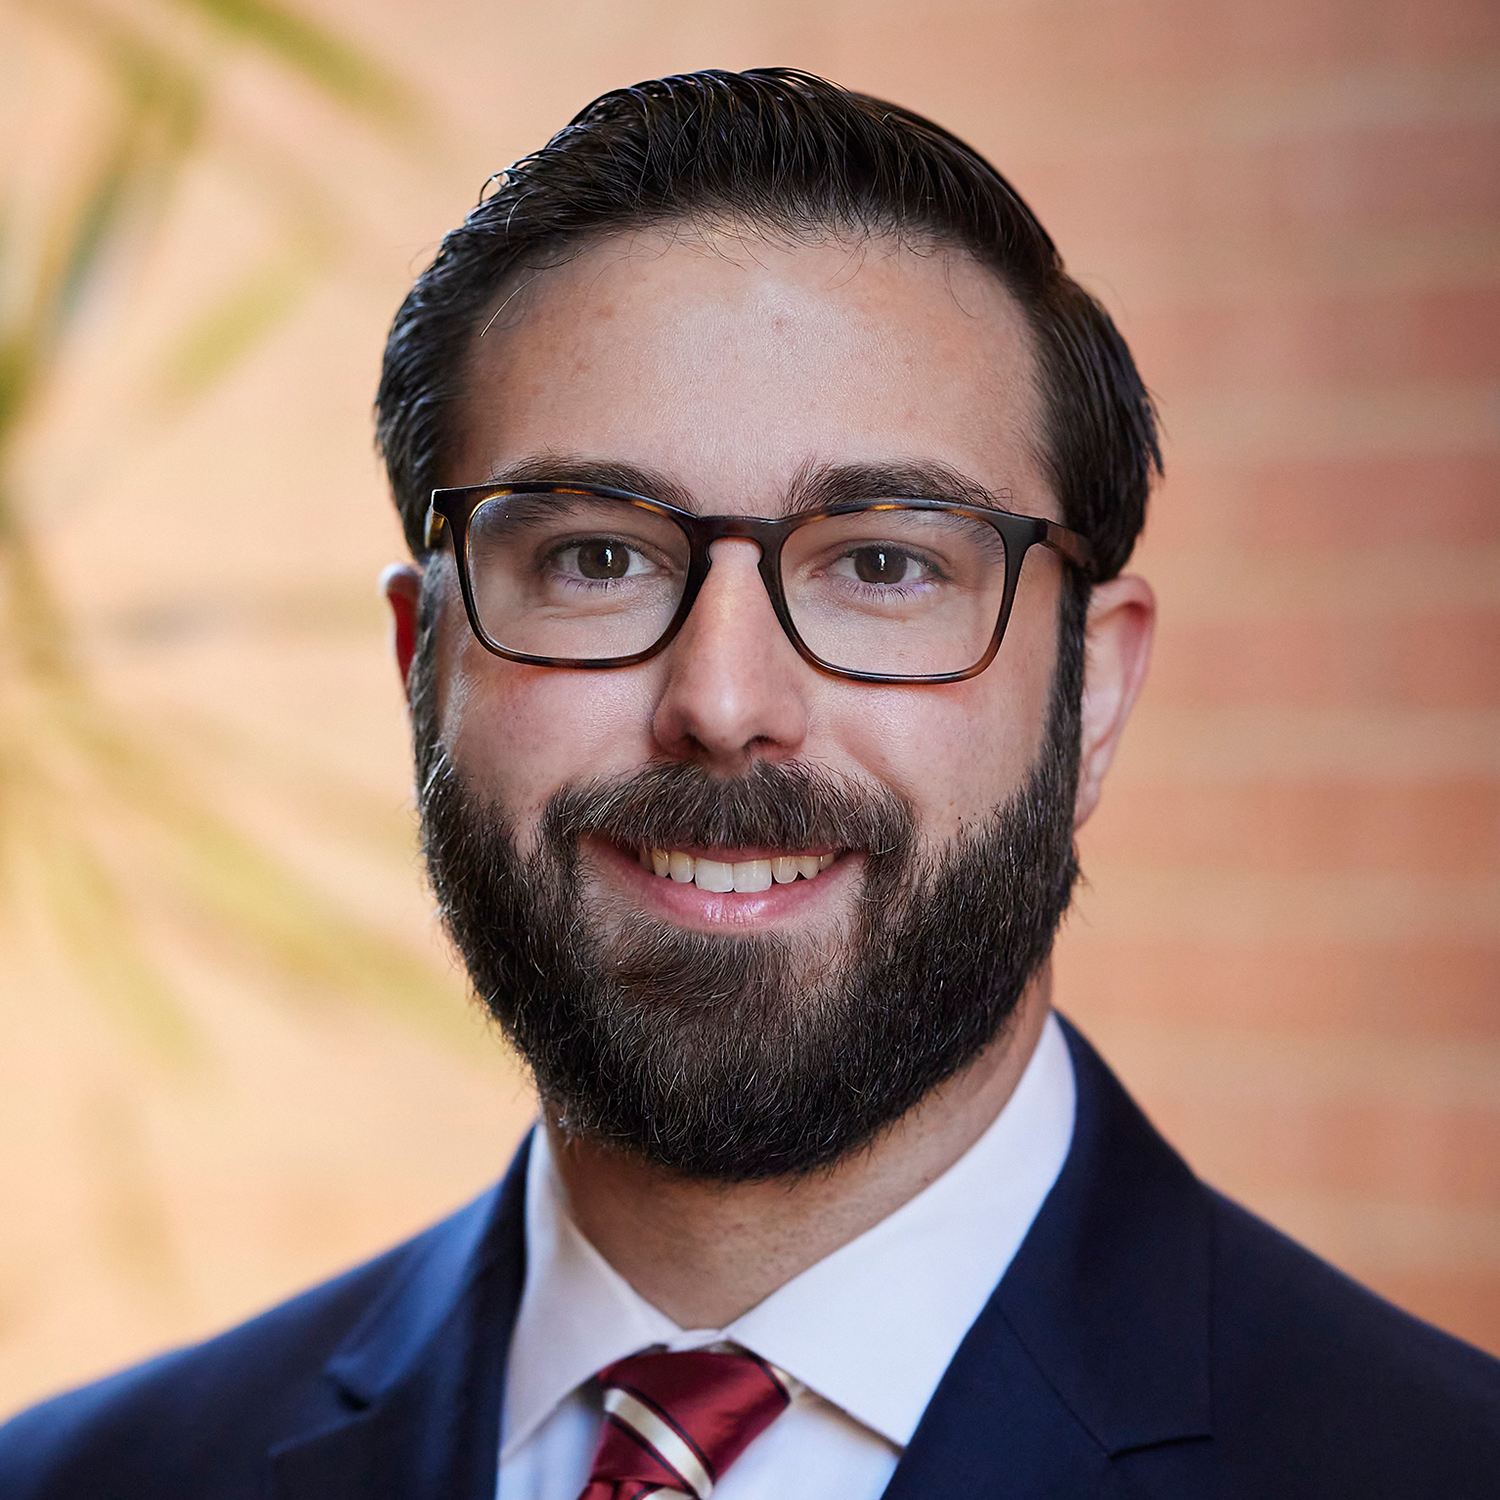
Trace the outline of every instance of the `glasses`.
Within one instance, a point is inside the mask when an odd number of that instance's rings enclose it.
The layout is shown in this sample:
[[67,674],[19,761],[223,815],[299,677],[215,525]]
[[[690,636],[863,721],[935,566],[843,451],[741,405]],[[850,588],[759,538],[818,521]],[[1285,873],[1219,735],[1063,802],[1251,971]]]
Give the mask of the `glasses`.
[[1054,522],[959,502],[906,499],[864,501],[779,519],[695,514],[630,492],[598,487],[531,482],[434,489],[426,523],[426,545],[435,547],[450,528],[467,617],[481,646],[513,662],[581,669],[608,669],[642,663],[664,650],[683,626],[709,573],[711,543],[724,538],[747,538],[760,548],[759,572],[784,633],[804,660],[833,676],[873,683],[940,683],[968,679],[989,666],[1003,638],[1025,554],[1034,544],[1051,548],[1080,570],[1091,570],[1092,550],[1084,536]]

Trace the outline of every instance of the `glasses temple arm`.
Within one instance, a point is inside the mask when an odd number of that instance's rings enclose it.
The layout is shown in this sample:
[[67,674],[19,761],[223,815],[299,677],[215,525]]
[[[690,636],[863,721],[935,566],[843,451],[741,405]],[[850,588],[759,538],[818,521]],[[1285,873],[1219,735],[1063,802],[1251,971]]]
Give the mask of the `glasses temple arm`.
[[1091,578],[1097,575],[1093,549],[1087,538],[1080,533],[1053,522],[1047,521],[1045,543],[1058,552]]

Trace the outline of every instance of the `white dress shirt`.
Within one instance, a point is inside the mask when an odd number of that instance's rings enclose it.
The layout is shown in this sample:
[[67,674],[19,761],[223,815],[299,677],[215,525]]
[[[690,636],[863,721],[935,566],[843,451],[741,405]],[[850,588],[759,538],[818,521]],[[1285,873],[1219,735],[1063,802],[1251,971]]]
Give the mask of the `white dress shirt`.
[[883,1221],[813,1265],[723,1329],[682,1329],[634,1291],[573,1224],[543,1130],[534,1132],[526,1185],[526,1278],[507,1368],[497,1500],[576,1500],[588,1478],[602,1418],[596,1370],[654,1345],[678,1351],[731,1341],[782,1368],[805,1386],[787,1410],[750,1445],[714,1488],[716,1500],[878,1500],[954,1353],[1017,1251],[1062,1167],[1071,1143],[1075,1110],[1075,1076],[1060,1025],[1049,1015],[1034,1053],[1009,1101],[978,1141],[939,1178]]

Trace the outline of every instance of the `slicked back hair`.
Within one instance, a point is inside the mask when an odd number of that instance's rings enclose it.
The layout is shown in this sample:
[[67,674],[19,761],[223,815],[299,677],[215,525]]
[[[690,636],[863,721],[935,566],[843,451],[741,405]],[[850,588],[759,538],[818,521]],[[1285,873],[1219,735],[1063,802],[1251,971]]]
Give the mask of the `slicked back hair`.
[[[1052,240],[1010,184],[970,146],[920,115],[795,70],[774,68],[736,73],[710,70],[651,81],[600,96],[540,150],[492,179],[494,190],[450,233],[403,303],[390,332],[377,400],[377,434],[409,545],[420,556],[429,491],[445,483],[472,342],[492,314],[499,292],[516,273],[613,234],[676,224],[740,225],[801,239],[821,235],[889,235],[917,247],[958,247],[995,272],[1019,304],[1034,340],[1042,402],[1041,461],[1067,524],[1089,536],[1096,554],[1095,579],[1112,578],[1124,565],[1143,525],[1150,482],[1161,466],[1153,407],[1122,337],[1099,303],[1067,275]],[[1087,582],[1065,592],[1064,634],[1081,630]]]

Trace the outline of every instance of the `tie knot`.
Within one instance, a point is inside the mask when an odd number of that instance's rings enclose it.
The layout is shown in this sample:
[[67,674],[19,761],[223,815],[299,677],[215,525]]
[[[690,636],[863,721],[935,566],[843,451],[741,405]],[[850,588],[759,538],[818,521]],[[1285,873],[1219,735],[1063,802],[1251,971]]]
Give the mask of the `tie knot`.
[[630,1500],[660,1492],[676,1492],[706,1500],[721,1474],[790,1403],[787,1377],[753,1354],[740,1351],[698,1350],[639,1354],[613,1363],[598,1373],[604,1393],[605,1420],[589,1483],[579,1500]]

